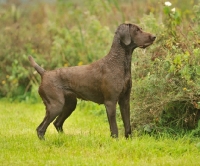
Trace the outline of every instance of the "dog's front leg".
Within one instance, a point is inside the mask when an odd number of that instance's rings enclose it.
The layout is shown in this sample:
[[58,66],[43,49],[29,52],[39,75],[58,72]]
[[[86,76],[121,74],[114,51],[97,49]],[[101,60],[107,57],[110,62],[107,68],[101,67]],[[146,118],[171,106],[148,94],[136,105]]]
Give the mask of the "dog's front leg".
[[105,105],[108,119],[110,127],[111,135],[111,137],[116,138],[118,137],[118,129],[116,121],[116,102],[108,101],[104,103],[106,104]]
[[131,136],[131,132],[130,117],[130,90],[131,89],[127,90],[127,92],[122,96],[121,97],[118,103],[119,103],[120,109],[121,114],[124,125],[125,131],[125,137],[127,138]]

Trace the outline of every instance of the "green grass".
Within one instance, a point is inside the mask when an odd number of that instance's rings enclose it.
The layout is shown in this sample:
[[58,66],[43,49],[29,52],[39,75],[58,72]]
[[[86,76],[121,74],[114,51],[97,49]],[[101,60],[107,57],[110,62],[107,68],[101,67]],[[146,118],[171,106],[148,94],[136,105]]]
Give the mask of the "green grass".
[[[7,166],[7,165],[16,166],[30,165],[31,166],[41,166],[46,165],[50,166],[55,165],[80,165],[82,166],[87,165],[91,166],[102,165],[117,165],[122,166],[139,165],[143,166],[150,165],[171,165],[175,166],[182,165],[195,166],[200,164],[200,139],[187,136],[175,138],[171,138],[168,136],[152,137],[147,135],[141,136],[135,136],[131,139],[127,140],[123,138],[122,130],[119,139],[113,139],[108,136],[110,135],[105,111],[101,111],[105,108],[91,103],[80,102],[76,111],[69,118],[64,125],[65,134],[58,134],[51,123],[46,133],[46,141],[41,141],[37,138],[35,130],[44,117],[44,105],[42,104],[10,103],[6,101],[0,101],[0,165]],[[118,125],[120,129],[123,129],[122,125]]]

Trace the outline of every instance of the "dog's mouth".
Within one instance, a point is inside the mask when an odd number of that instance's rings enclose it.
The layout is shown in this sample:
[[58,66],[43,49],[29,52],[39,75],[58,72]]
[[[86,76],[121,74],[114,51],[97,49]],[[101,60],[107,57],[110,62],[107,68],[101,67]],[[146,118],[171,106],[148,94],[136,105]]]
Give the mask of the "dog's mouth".
[[148,42],[150,43],[146,43],[143,45],[138,46],[139,48],[143,48],[143,49],[151,45],[152,44],[154,43],[152,42]]

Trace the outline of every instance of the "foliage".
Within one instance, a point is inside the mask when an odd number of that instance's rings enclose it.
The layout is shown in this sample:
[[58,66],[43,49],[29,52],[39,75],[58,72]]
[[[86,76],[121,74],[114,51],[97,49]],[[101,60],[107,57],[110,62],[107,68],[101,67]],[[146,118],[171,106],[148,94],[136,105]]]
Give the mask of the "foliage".
[[[27,61],[27,56],[31,54],[35,57],[38,63],[45,67],[45,69],[54,69],[59,67],[86,64],[96,60],[103,56],[105,56],[109,48],[107,45],[112,42],[112,34],[108,26],[104,26],[97,17],[98,16],[92,14],[87,5],[82,9],[71,2],[58,1],[56,5],[43,4],[32,9],[28,6],[29,11],[15,5],[9,6],[0,6],[3,10],[0,18],[1,22],[0,26],[2,27],[0,36],[1,42],[1,48],[6,48],[0,51],[1,68],[0,83],[1,81],[0,92],[0,97],[7,97],[22,100],[29,100],[31,89],[34,85],[38,85],[39,79],[35,72],[30,74],[31,69],[30,65]],[[107,3],[105,10],[110,7]],[[104,6],[102,5],[100,10],[104,10]]]
[[[183,21],[182,13],[178,10],[171,10],[172,6],[164,6],[163,12],[164,14],[163,22],[159,27],[159,31],[155,28],[158,38],[155,46],[151,47],[145,54],[136,59],[133,69],[133,87],[132,95],[134,99],[133,104],[134,115],[132,116],[133,126],[138,127],[147,132],[160,132],[165,128],[160,128],[162,125],[171,130],[181,129],[192,129],[197,127],[200,115],[200,78],[199,80],[200,72],[200,68],[199,64],[200,60],[200,45],[199,41],[200,37],[198,22],[198,19],[189,20],[187,24]],[[199,18],[199,12],[194,12],[193,18]],[[145,24],[149,21],[144,18],[142,23]],[[152,22],[154,22],[154,18],[152,16]],[[193,8],[197,8],[200,6],[196,6]],[[151,57],[147,57],[150,53]]]

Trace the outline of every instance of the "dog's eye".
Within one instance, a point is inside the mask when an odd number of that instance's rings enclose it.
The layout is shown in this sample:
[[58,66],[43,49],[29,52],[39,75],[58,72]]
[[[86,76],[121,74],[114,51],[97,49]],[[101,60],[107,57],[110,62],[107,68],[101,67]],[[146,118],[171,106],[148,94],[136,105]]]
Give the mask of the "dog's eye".
[[136,30],[137,32],[140,31],[140,28],[137,28]]

